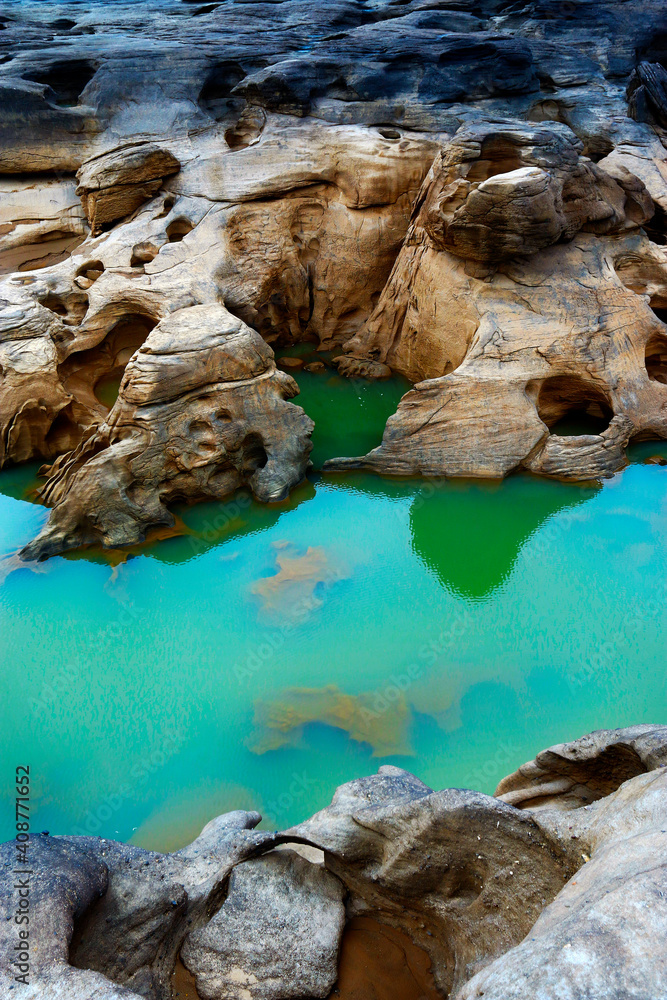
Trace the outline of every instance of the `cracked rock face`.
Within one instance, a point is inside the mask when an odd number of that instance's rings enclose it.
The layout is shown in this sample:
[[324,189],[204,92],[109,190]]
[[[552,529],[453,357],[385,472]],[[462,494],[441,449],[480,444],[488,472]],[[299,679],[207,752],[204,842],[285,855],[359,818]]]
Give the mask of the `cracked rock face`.
[[[29,1000],[137,1000],[170,1000],[172,973],[180,950],[204,1000],[335,998],[339,986],[354,996],[354,972],[379,933],[387,956],[397,949],[413,956],[416,979],[430,995],[462,1000],[497,998],[652,1000],[665,995],[667,960],[667,727],[646,725],[598,732],[548,749],[501,782],[495,797],[458,789],[434,791],[406,771],[391,766],[338,788],[329,807],[281,835],[254,830],[260,815],[238,811],[215,818],[189,847],[167,855],[96,838],[35,836],[31,840],[32,959]],[[1,845],[0,898],[4,914],[10,914],[14,898],[15,844]],[[3,919],[0,936],[6,954],[13,942],[14,924]],[[345,957],[345,924],[353,940],[354,962]],[[1,970],[0,987],[8,997],[13,974]]]

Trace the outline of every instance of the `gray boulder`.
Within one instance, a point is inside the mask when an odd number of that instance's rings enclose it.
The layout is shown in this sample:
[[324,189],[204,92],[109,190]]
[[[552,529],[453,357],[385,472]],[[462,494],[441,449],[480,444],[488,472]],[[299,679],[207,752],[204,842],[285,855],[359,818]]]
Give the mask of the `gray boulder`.
[[290,850],[277,851],[239,866],[231,875],[228,895],[223,905],[207,925],[189,934],[182,951],[183,964],[196,976],[198,994],[205,1000],[297,1000],[304,997],[327,997],[336,983],[338,953],[345,917],[343,886],[335,876]]

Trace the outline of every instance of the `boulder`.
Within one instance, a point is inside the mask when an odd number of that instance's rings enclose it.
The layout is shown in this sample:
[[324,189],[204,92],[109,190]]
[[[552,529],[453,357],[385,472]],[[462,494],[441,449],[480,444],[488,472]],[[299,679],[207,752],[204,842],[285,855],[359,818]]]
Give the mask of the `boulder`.
[[404,770],[383,765],[376,776],[358,779],[338,788],[330,806],[286,833],[325,850],[325,865],[343,882],[349,893],[348,914],[369,915],[404,932],[431,957],[435,985],[447,996],[484,964],[518,944],[582,862],[578,853],[559,837],[544,831],[536,820],[494,798],[474,792],[451,789],[435,792]]
[[539,1000],[576,1000],[588,996],[609,1000],[653,1000],[667,992],[667,770],[665,766],[667,726],[637,726],[624,730],[600,731],[576,741],[548,749],[500,784],[504,800],[515,797],[521,808],[579,846],[584,865],[540,916],[525,940],[473,977],[456,995],[456,1000],[505,1000],[529,996]]
[[227,896],[221,908],[204,927],[189,934],[181,951],[184,964],[195,975],[198,993],[203,1000],[218,1000],[222,995],[231,1000],[300,1000],[304,997],[328,997],[336,982],[338,950],[345,920],[344,889],[336,877],[290,850],[275,852],[245,863],[235,869],[230,878]]
[[600,730],[571,742],[554,746],[540,752],[534,760],[521,766],[517,771],[503,779],[496,790],[496,797],[518,808],[571,810],[591,803],[612,794],[625,782],[639,775],[667,766],[667,726],[640,725],[622,730]]
[[[667,279],[667,255],[639,228],[651,218],[653,205],[642,183],[619,164],[610,164],[610,174],[581,156],[581,144],[558,124],[520,127],[491,121],[462,129],[437,157],[416,204],[413,220],[389,281],[365,327],[345,345],[350,364],[381,363],[417,382],[388,422],[381,445],[365,456],[328,460],[324,470],[366,469],[385,474],[500,478],[519,468],[560,479],[585,480],[612,475],[625,466],[625,446],[634,435],[667,437],[662,355],[667,349],[667,329],[654,310],[662,307]],[[584,426],[573,434],[557,434],[562,419],[577,418]]]

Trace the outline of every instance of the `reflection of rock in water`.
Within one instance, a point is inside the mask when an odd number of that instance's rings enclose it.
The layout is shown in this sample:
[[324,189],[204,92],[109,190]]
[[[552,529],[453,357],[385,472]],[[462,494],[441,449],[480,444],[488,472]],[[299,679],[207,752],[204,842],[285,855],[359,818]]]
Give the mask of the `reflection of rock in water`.
[[296,745],[302,735],[304,724],[318,722],[346,731],[352,740],[370,744],[374,756],[413,755],[409,731],[412,716],[404,695],[396,691],[396,698],[390,701],[381,692],[365,692],[358,695],[346,694],[334,685],[321,688],[295,688],[286,690],[276,700],[256,703],[255,714],[255,732],[250,749],[259,754],[287,745]]
[[286,541],[273,542],[276,553],[277,574],[259,579],[252,585],[252,593],[260,597],[263,611],[269,614],[301,621],[323,604],[322,590],[337,580],[347,579],[349,575],[346,569],[328,554],[324,547],[308,547],[305,553],[300,554],[296,546]]
[[444,483],[429,496],[420,495],[412,506],[410,519],[414,550],[445,587],[466,598],[482,598],[487,596],[507,578],[523,545],[551,516],[589,500],[601,487],[546,483],[533,477],[517,476],[500,483]]
[[370,917],[355,917],[347,923],[342,940],[336,996],[343,1000],[436,1000],[441,997],[433,982],[430,957],[404,933]]

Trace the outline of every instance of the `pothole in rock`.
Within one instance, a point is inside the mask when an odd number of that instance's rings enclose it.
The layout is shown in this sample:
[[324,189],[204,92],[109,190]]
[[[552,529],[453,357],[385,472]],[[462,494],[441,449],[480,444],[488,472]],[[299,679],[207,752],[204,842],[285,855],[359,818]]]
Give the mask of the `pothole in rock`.
[[135,245],[132,250],[132,254],[130,263],[132,267],[143,268],[145,264],[149,263],[157,256],[160,248],[156,245],[147,241]]
[[72,293],[65,295],[54,292],[50,292],[38,300],[40,304],[62,318],[63,323],[72,326],[79,326],[84,318],[88,309],[88,300],[84,293]]
[[69,404],[57,414],[45,438],[46,453],[52,457],[68,452],[77,446],[81,438],[82,428],[76,418],[77,404]]
[[663,245],[667,244],[667,213],[658,205],[654,203],[654,215],[649,221],[644,223],[643,227],[647,235],[652,242],[659,245]]
[[156,218],[163,218],[169,215],[175,205],[176,199],[173,195],[168,195],[165,199],[163,204],[163,208],[159,215],[156,216]]
[[227,117],[231,109],[238,108],[238,99],[232,98],[231,93],[234,87],[246,77],[246,72],[238,61],[229,60],[220,62],[211,69],[200,93],[198,101],[199,107],[205,112],[218,121],[222,120]]
[[384,138],[388,140],[395,141],[401,139],[401,133],[395,129],[382,127],[378,129],[379,134]]
[[471,166],[466,179],[471,182],[480,182],[498,174],[509,172],[520,168],[524,165],[519,154],[517,147],[505,137],[493,135],[485,139],[482,143],[479,157]]
[[338,981],[331,998],[338,1000],[397,1000],[436,1000],[442,996],[435,986],[431,970],[431,961],[426,952],[412,941],[407,934],[369,917],[355,917],[347,923],[343,935],[340,952]]
[[[657,334],[653,334],[649,339],[646,346],[645,361],[646,368],[649,378],[654,381],[667,385],[667,335]],[[655,310],[656,314],[663,322],[667,322],[667,310]]]
[[188,219],[183,217],[174,220],[166,229],[167,237],[171,243],[181,242],[194,228],[193,224]]
[[55,95],[55,103],[62,107],[71,107],[77,105],[81,94],[96,72],[97,68],[93,63],[87,60],[76,60],[54,62],[47,70],[37,70],[24,74],[24,79],[49,86]]
[[104,265],[99,259],[87,262],[79,267],[76,273],[75,280],[76,284],[81,288],[86,289],[90,287],[104,273],[105,269]]
[[543,381],[539,387],[528,385],[527,390],[530,396],[537,390],[536,406],[540,417],[553,434],[560,436],[599,435],[608,427],[613,415],[611,404],[606,394],[600,387],[577,376],[556,376]]
[[145,341],[156,322],[149,316],[137,314],[127,316],[118,321],[99,344],[93,348],[72,354],[58,367],[64,388],[83,403],[98,409],[100,402],[108,411],[112,408],[118,396],[119,388],[127,363],[135,352]]
[[225,131],[225,140],[229,148],[234,151],[246,148],[259,140],[266,122],[266,116],[261,108],[247,108],[238,120],[236,124]]

